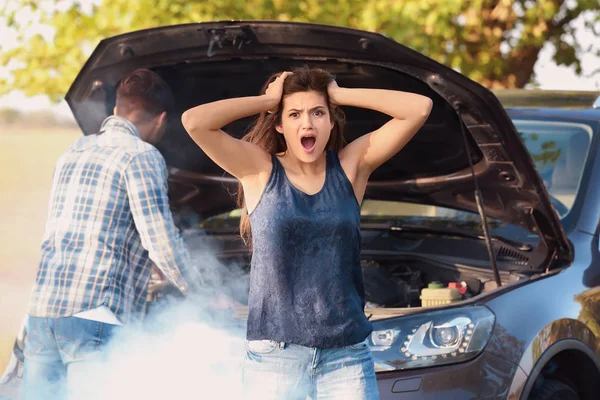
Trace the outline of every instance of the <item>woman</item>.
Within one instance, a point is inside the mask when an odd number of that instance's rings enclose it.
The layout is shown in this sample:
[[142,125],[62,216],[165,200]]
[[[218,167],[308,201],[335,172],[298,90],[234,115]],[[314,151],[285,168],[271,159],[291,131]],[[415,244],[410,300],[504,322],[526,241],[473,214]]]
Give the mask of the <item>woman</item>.
[[[242,236],[252,246],[251,277],[244,377],[244,389],[247,397],[265,399],[305,399],[308,394],[314,399],[378,399],[373,360],[366,340],[373,329],[364,314],[365,301],[360,256],[360,207],[370,174],[404,147],[426,120],[432,107],[432,100],[421,95],[389,90],[340,88],[328,71],[305,68],[272,76],[259,96],[226,99],[198,106],[186,111],[182,117],[183,125],[193,140],[214,162],[240,181],[239,201],[243,211],[240,227]],[[373,109],[389,115],[392,119],[380,128],[346,145],[342,133],[344,118],[341,105]],[[233,121],[260,113],[256,123],[241,141],[221,131],[222,127]]]

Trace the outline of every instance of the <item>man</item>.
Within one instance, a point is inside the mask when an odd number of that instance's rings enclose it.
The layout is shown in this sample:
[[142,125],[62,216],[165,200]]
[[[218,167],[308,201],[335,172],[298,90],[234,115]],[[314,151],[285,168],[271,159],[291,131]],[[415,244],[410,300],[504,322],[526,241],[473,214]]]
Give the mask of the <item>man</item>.
[[[173,110],[173,96],[166,82],[151,70],[141,69],[135,71],[121,81],[117,89],[114,115],[104,121],[99,133],[80,138],[59,158],[54,172],[48,219],[41,249],[41,259],[30,303],[25,346],[24,399],[58,398],[71,389],[84,374],[86,362],[97,356],[122,324],[126,324],[142,316],[145,309],[149,278],[154,264],[171,284],[185,294],[196,280],[190,256],[172,219],[167,194],[167,170],[165,161],[154,145],[159,142],[165,131],[168,113]],[[181,273],[194,277],[189,283]]]

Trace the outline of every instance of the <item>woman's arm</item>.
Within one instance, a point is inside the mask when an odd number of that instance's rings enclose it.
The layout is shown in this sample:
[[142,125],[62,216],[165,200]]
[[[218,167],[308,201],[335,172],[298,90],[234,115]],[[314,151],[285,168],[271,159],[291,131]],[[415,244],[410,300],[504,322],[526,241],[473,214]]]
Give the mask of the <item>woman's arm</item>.
[[339,88],[334,80],[330,85],[328,90],[331,101],[337,104],[372,109],[386,114],[394,118],[380,128],[357,139],[344,148],[342,157],[349,158],[354,170],[359,177],[368,178],[372,171],[388,160],[401,150],[411,139],[424,123],[429,116],[432,106],[432,100],[426,96],[400,91],[373,89],[357,89]]
[[264,95],[235,98],[208,103],[189,109],[182,114],[182,124],[192,139],[215,163],[239,180],[249,176],[258,174],[271,165],[270,155],[256,145],[234,138],[223,131],[222,127],[236,120],[273,109],[280,103],[284,80],[290,73],[284,73],[271,84]]

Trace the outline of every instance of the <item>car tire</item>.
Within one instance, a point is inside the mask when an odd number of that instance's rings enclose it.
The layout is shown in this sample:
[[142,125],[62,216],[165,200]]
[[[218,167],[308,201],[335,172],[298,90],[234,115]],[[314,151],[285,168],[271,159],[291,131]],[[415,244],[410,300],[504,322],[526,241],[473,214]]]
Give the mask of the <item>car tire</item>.
[[557,380],[545,379],[538,387],[534,389],[529,397],[529,400],[580,400],[579,394],[568,385],[562,382]]

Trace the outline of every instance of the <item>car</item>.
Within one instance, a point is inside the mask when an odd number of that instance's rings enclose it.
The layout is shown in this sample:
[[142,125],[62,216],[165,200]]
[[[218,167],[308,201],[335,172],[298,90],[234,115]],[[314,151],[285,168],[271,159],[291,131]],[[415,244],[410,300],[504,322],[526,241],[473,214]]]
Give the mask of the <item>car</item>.
[[[386,88],[416,92],[434,100],[429,119],[406,147],[372,174],[361,207],[362,261],[367,299],[365,311],[374,325],[368,342],[374,355],[380,399],[600,399],[600,253],[598,235],[600,216],[600,144],[600,105],[592,106],[599,93],[490,91],[456,71],[382,35],[348,28],[304,23],[257,21],[223,21],[168,26],[129,33],[102,40],[84,65],[65,97],[84,135],[94,134],[113,108],[115,89],[120,77],[135,68],[146,67],[158,72],[173,88],[179,108],[164,139],[157,146],[169,165],[169,196],[176,220],[191,248],[200,239],[204,248],[218,249],[213,257],[227,270],[216,285],[241,302],[233,318],[244,321],[250,253],[238,236],[239,210],[235,203],[236,181],[217,166],[191,140],[179,121],[181,113],[192,106],[226,97],[256,95],[270,73],[305,65],[331,70],[340,86]],[[351,141],[383,124],[387,117],[373,111],[347,107],[346,137]],[[4,378],[4,386],[18,386],[23,330],[15,344],[15,357]],[[538,100],[559,97],[576,100],[577,105],[539,107],[527,97],[536,92]],[[252,117],[228,125],[224,130],[239,138],[245,133]],[[148,303],[158,305],[166,287],[157,275]]]

